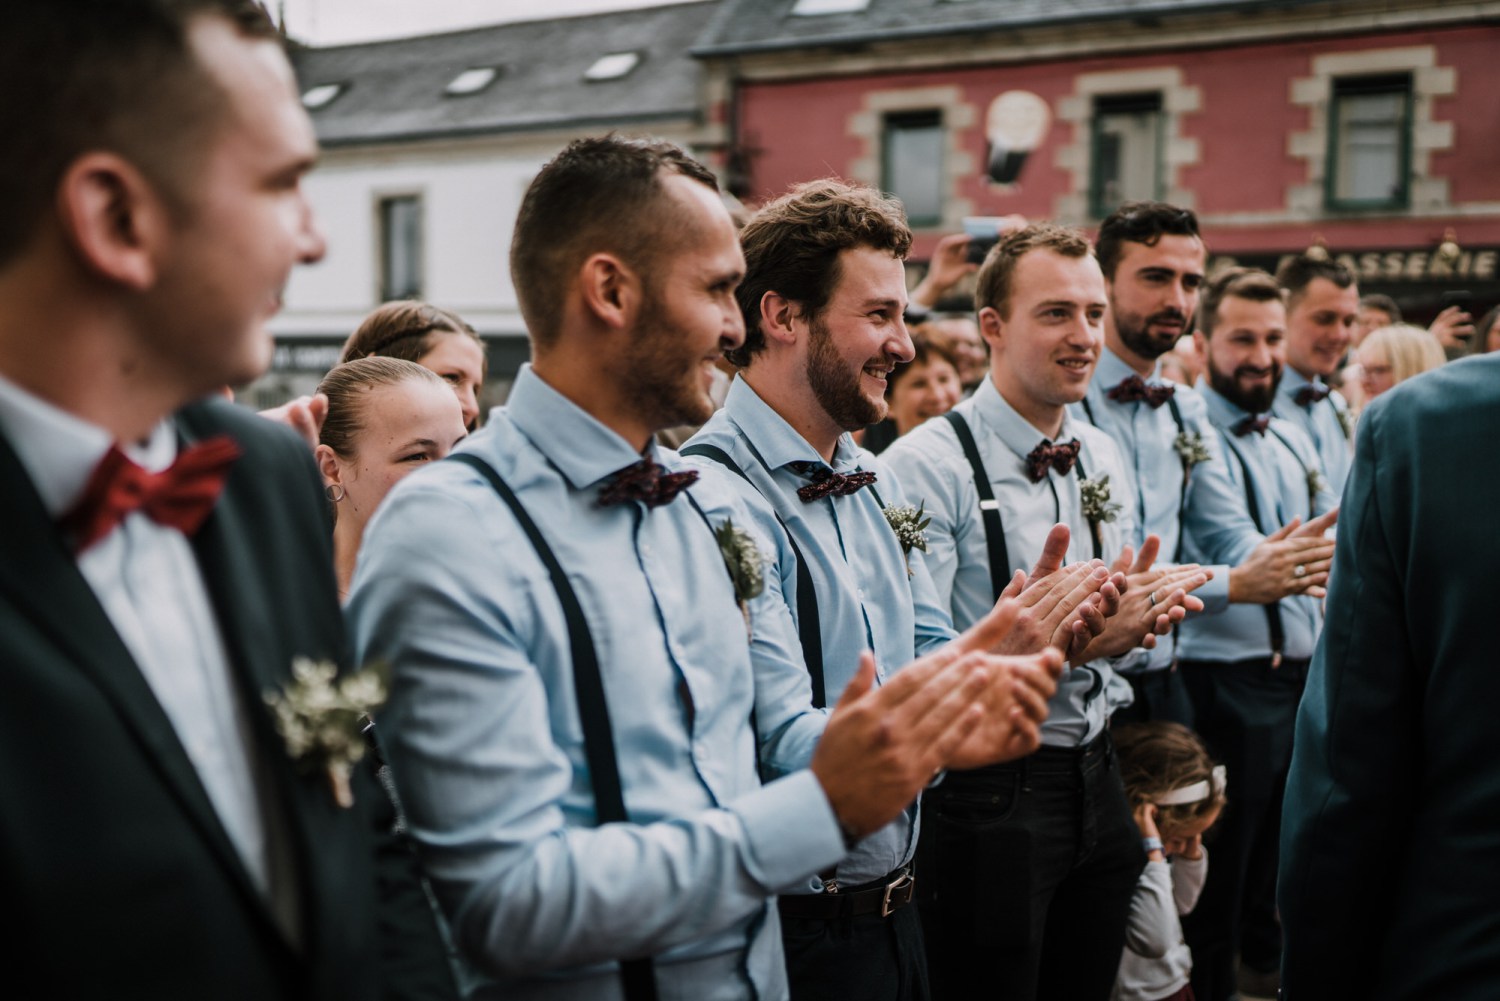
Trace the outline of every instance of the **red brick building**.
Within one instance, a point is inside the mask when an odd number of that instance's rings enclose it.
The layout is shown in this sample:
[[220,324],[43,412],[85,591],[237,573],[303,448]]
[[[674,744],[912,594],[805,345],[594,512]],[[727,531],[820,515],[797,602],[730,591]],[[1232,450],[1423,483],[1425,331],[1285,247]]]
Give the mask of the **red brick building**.
[[1359,273],[1362,290],[1391,293],[1412,319],[1427,320],[1445,288],[1471,289],[1478,310],[1500,302],[1500,3],[1393,0],[1242,2],[1158,0],[728,0],[697,48],[729,137],[724,162],[739,193],[756,202],[806,178],[836,174],[873,183],[903,196],[920,236],[914,258],[923,259],[939,234],[960,230],[964,217],[1016,213],[1090,227],[1125,198],[1162,198],[1197,210],[1213,255],[1274,268],[1279,258],[1320,242]]

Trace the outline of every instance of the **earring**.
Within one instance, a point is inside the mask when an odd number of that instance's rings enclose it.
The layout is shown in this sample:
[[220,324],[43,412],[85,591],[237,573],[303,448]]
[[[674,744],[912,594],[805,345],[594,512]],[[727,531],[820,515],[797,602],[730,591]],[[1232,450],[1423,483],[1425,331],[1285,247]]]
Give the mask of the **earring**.
[[345,490],[342,484],[329,484],[325,486],[325,494],[328,500],[332,503],[338,503],[345,497]]

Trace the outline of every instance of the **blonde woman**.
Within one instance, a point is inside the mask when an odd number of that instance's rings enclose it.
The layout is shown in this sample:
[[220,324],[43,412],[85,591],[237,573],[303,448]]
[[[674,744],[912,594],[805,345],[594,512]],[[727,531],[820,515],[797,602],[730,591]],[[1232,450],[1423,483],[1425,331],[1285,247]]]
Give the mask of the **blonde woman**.
[[1441,366],[1447,360],[1442,346],[1427,330],[1406,324],[1396,324],[1376,329],[1365,338],[1357,352],[1360,368],[1360,382],[1366,404],[1401,381]]

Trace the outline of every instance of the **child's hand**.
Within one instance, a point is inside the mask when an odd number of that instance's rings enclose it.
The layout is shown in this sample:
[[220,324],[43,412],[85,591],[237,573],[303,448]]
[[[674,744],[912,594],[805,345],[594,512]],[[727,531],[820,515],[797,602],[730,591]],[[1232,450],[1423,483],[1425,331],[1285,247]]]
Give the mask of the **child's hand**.
[[1158,808],[1154,803],[1144,802],[1136,806],[1133,814],[1135,822],[1143,838],[1161,838],[1156,822]]

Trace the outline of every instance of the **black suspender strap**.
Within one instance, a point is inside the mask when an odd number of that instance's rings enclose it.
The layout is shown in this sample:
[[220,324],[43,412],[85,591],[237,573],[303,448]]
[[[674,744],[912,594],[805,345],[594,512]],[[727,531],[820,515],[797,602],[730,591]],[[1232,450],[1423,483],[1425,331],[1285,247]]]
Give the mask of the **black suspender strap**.
[[[775,515],[789,542],[796,564],[798,632],[806,666],[811,679],[813,703],[816,708],[825,708],[827,703],[822,651],[820,623],[816,592],[808,564],[789,529],[779,515]],[[714,445],[706,443],[695,443],[681,449],[679,454],[706,458],[725,466],[747,481],[751,482],[746,474],[725,451]]]
[[[594,643],[578,597],[551,547],[510,487],[488,462],[471,453],[458,453],[448,457],[480,472],[510,509],[548,572],[567,624],[574,683],[595,804],[597,824],[628,822],[605,692]],[[651,957],[620,960],[623,990],[626,1001],[654,1001],[658,997]]]
[[[1258,504],[1254,490],[1254,485],[1246,460],[1238,448],[1230,440],[1230,436],[1221,431],[1221,438],[1230,452],[1235,456],[1242,471],[1245,493],[1250,516],[1257,527],[1263,534],[1269,534],[1262,521]],[[1279,601],[1269,603],[1264,606],[1269,630],[1272,652],[1270,665],[1274,668],[1278,668],[1282,662],[1285,637]]]
[[[1173,562],[1181,565],[1185,536],[1185,516],[1186,494],[1189,483],[1191,466],[1186,458],[1182,458],[1182,479],[1180,488],[1178,521],[1179,525],[1178,540],[1174,551]],[[1186,434],[1185,422],[1182,417],[1179,405],[1175,398],[1168,398],[1167,403],[1179,435]]]
[[993,595],[993,600],[998,600],[1011,578],[1011,567],[999,505],[994,495],[975,440],[966,420],[954,410],[943,415],[953,428],[973,473],[987,546]]

